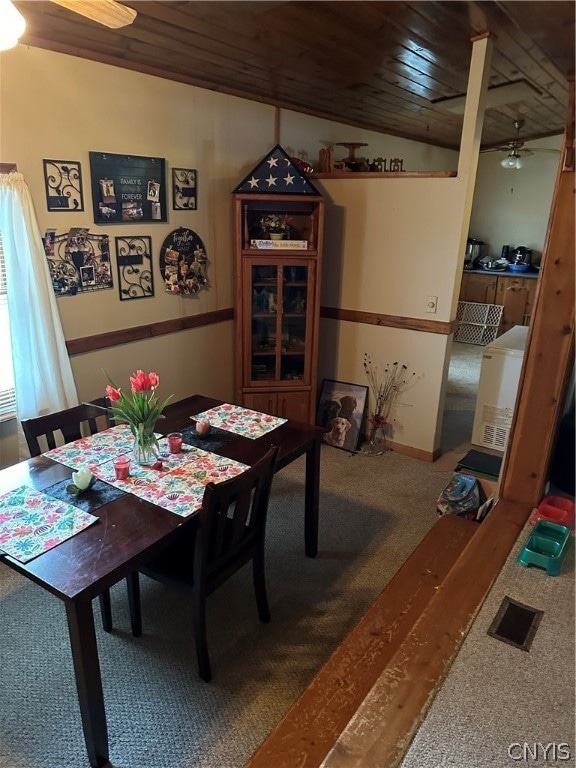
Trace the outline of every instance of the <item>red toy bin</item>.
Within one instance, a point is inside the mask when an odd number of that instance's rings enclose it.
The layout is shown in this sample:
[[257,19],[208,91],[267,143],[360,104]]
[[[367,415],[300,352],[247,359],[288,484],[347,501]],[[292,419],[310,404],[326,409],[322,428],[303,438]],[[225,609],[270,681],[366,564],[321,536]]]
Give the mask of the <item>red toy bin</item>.
[[531,517],[530,521],[533,525],[540,519],[566,526],[573,530],[575,521],[575,503],[569,499],[557,496],[548,496],[543,499],[540,504]]

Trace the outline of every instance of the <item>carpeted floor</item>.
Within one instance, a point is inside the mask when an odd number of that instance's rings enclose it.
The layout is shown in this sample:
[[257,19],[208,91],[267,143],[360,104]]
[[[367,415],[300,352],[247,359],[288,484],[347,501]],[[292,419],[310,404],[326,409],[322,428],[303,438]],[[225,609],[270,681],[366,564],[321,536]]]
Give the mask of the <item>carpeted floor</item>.
[[[485,768],[512,768],[516,765],[574,766],[576,755],[575,727],[574,564],[573,544],[560,576],[548,576],[544,570],[534,567],[526,568],[517,563],[517,557],[532,528],[527,524],[484,604],[412,744],[400,768],[469,768],[476,765]],[[487,632],[505,596],[544,613],[528,652],[489,636]]]
[[[241,767],[436,521],[435,501],[452,472],[390,452],[372,459],[326,446],[322,449],[320,555],[314,560],[303,555],[303,459],[276,475],[269,518],[267,570],[272,621],[268,626],[258,623],[249,570],[245,569],[209,598],[208,628],[214,678],[208,685],[197,677],[190,623],[182,597],[143,577],[143,637],[131,638],[123,584],[113,588],[114,634],[107,635],[97,628],[110,737],[113,768],[234,768]],[[81,768],[87,764],[78,710],[63,606],[57,600],[4,566],[0,566],[0,603],[3,616],[0,735],[0,767],[5,768]]]
[[[249,569],[245,569],[209,598],[208,631],[214,679],[206,685],[197,676],[190,621],[184,599],[154,582],[142,578],[144,635],[139,639],[131,638],[123,583],[112,590],[115,632],[109,636],[97,626],[113,768],[241,768],[436,521],[435,501],[453,473],[453,460],[430,464],[390,452],[370,458],[322,446],[320,552],[315,560],[303,554],[303,458],[275,476],[267,536],[267,575],[272,621],[268,626],[258,622]],[[82,768],[87,762],[78,709],[63,605],[39,588],[0,564],[0,603],[3,619],[0,686],[0,768]],[[445,450],[468,449],[477,381],[473,363],[483,348],[455,343],[449,381],[444,433]]]

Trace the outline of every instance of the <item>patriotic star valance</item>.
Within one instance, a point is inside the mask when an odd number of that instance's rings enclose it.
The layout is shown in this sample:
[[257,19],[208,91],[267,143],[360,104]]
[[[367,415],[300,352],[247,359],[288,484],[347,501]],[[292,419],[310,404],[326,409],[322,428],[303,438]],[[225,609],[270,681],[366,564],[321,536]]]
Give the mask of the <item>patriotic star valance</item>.
[[266,194],[320,195],[318,191],[303,172],[295,165],[293,161],[280,145],[276,145],[269,154],[265,156],[234,190],[233,194],[243,193]]

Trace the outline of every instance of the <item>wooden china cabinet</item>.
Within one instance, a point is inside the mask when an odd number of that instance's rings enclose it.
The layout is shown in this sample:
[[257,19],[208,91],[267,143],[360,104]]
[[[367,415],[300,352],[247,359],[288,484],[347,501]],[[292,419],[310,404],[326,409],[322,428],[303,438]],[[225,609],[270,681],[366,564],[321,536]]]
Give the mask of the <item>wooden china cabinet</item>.
[[[284,417],[314,423],[316,407],[320,293],[324,218],[324,200],[320,195],[266,194],[234,194],[236,307],[235,400],[247,407]],[[277,217],[288,223],[287,240],[271,240],[271,234],[265,230],[265,222]]]

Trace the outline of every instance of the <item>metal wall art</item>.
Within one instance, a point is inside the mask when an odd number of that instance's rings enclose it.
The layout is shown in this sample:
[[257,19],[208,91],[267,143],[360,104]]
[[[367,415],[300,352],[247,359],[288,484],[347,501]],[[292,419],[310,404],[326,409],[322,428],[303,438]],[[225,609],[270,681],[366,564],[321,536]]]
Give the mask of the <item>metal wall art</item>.
[[82,186],[81,167],[80,163],[75,161],[68,161],[43,159],[47,207],[48,211],[84,211],[84,206]]
[[147,236],[136,236],[132,237],[115,237],[120,301],[150,297],[154,296],[154,289],[151,251],[151,238]]
[[43,244],[56,296],[69,296],[113,287],[113,282],[110,265],[109,236],[104,234],[90,234],[87,228],[73,228],[67,233],[57,236],[53,230],[48,230],[43,240]]
[[197,209],[197,171],[192,169],[172,168],[172,176],[173,210],[193,210]]
[[163,158],[144,157],[96,152],[89,152],[92,190],[94,222],[98,224],[105,223],[126,223],[167,222],[166,199],[165,162]]
[[203,288],[208,288],[207,273],[207,258],[203,242],[195,232],[186,228],[179,228],[171,233],[165,240],[162,246],[160,254],[160,268],[167,292],[188,295],[195,295]]

